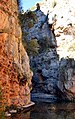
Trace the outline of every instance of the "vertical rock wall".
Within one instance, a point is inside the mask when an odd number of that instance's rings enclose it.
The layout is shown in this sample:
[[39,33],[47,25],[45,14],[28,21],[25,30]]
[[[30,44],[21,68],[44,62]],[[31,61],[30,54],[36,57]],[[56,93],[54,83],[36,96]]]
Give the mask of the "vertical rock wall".
[[21,29],[19,25],[18,16],[18,11],[17,4],[16,0],[0,0],[0,91],[2,98],[0,101],[2,103],[6,106],[14,105],[19,106],[25,105],[29,103],[30,103],[30,93],[31,83],[32,73],[30,69],[29,63],[29,59],[25,50],[23,47],[21,40]]
[[[28,12],[25,13],[23,18],[22,21],[23,36],[25,41],[28,39],[28,41],[33,40],[33,39],[37,41],[40,47],[39,46],[38,55],[34,57],[32,53],[30,60],[31,60],[31,66],[34,72],[33,78],[32,83],[33,81],[32,100],[38,100],[47,102],[59,100],[66,100],[75,101],[75,35],[74,30],[75,32],[75,6],[73,0],[64,0],[66,1],[60,0],[62,1],[56,0],[51,0],[53,1],[48,0],[44,0],[41,4],[40,2],[40,8],[32,12],[31,11],[32,15],[28,17]],[[35,18],[35,22],[34,23],[34,19],[32,18]],[[50,11],[47,13],[48,9]],[[33,15],[34,17],[30,17]],[[33,23],[32,24],[32,25],[29,24]],[[33,47],[34,49],[36,48],[34,47]],[[26,18],[27,15],[27,20]]]

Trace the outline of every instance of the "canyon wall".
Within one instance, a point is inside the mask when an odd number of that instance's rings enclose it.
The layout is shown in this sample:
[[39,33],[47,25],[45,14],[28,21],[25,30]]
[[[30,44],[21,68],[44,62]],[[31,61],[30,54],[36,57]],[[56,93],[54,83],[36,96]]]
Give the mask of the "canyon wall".
[[29,59],[27,54],[23,46],[21,41],[22,37],[21,29],[19,23],[18,16],[18,12],[17,1],[15,0],[0,0],[0,97],[0,103],[5,104],[3,105],[8,106],[12,105],[21,106],[26,105],[30,103],[30,93],[31,87],[32,71],[30,69],[29,63]]
[[[30,54],[30,61],[32,69],[34,73],[32,81],[33,83],[32,95],[32,100],[38,100],[48,102],[59,100],[66,100],[75,101],[75,54],[75,32],[74,34],[75,28],[75,10],[74,1],[72,0],[61,0],[61,2],[58,0],[54,0],[52,1],[48,0],[44,0],[44,1],[36,5],[40,6],[38,8],[32,12],[28,11],[25,13],[24,14],[23,27],[22,25],[23,33],[23,37],[26,44],[26,41],[30,43],[34,40],[39,44],[39,50],[38,48],[33,46],[32,49],[36,51],[37,48],[38,52],[35,56]],[[33,15],[34,17],[31,16]],[[27,21],[26,19],[27,16]]]

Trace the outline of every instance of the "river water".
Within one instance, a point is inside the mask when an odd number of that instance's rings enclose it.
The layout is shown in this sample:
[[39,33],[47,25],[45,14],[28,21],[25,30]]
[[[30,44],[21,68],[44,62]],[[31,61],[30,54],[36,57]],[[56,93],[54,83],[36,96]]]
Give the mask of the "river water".
[[30,111],[26,112],[23,110],[22,112],[15,115],[13,115],[9,118],[5,118],[8,119],[75,119],[75,103],[36,103],[34,107],[32,107],[32,109]]

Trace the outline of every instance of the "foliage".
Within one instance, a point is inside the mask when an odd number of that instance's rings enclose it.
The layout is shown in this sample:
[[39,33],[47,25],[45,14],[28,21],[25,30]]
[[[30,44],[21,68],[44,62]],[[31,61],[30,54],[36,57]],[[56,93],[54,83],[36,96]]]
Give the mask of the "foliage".
[[30,10],[26,11],[23,15],[20,11],[19,15],[19,18],[21,26],[21,27],[25,26],[27,28],[28,27],[29,28],[33,27],[33,26],[35,23],[37,19],[36,14]]
[[4,114],[3,110],[1,113],[0,111],[0,119],[6,119],[4,115]]
[[25,19],[30,18],[34,20],[36,20],[36,17],[34,16],[36,16],[34,12],[30,10],[26,12],[25,13],[24,15]]
[[40,39],[38,42],[40,46],[40,51],[41,51],[45,50],[51,46],[51,43],[49,39],[47,38],[42,38],[44,39]]
[[23,31],[23,29],[28,28],[28,29],[33,27],[36,22],[37,18],[35,12],[31,11],[32,10],[28,10],[24,13],[25,14],[19,13],[19,18],[22,29],[22,33],[23,37],[24,41],[23,39],[23,44],[25,48],[26,49],[29,56],[32,55],[36,55],[37,54],[39,49],[39,45],[36,39],[32,39],[28,41],[27,39],[26,41],[26,37],[28,34],[28,32]]
[[34,24],[33,20],[29,20],[27,23],[27,27],[30,28],[31,28],[35,25]]
[[33,55],[33,56],[37,54],[39,49],[39,45],[36,39],[32,39],[29,41],[23,41],[23,44],[25,48],[26,49],[29,56],[32,55]]

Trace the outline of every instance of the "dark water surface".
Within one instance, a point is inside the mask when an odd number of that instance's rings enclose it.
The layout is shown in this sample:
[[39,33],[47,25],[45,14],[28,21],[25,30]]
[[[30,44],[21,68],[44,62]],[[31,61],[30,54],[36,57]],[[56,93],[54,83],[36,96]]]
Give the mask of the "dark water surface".
[[23,111],[20,113],[12,116],[11,118],[6,118],[9,119],[75,119],[75,103],[57,103],[53,104],[52,102],[52,104],[46,103],[36,103],[34,107],[29,111],[27,112]]

